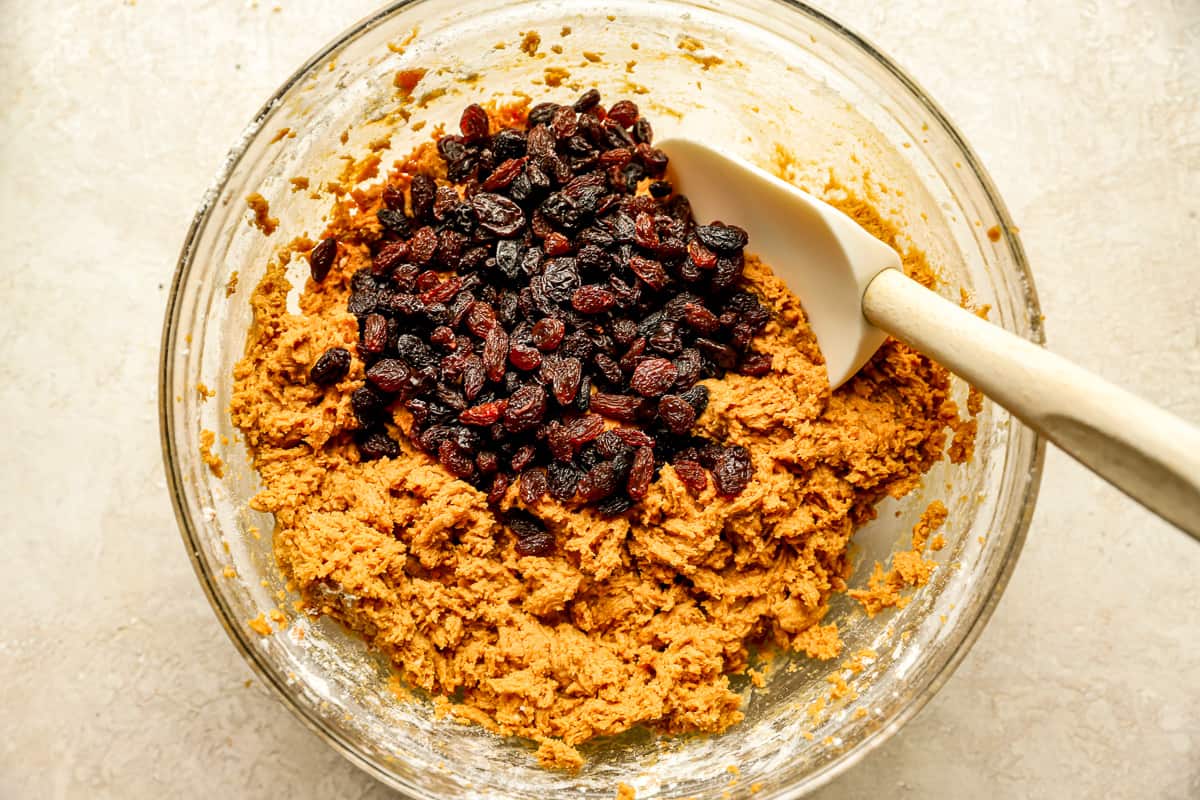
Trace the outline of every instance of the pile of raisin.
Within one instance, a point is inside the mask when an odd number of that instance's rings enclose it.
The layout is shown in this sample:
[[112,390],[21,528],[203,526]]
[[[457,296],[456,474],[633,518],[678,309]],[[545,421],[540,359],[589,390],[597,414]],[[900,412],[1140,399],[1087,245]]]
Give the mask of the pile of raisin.
[[[531,109],[524,129],[489,130],[489,116],[478,104],[462,112],[459,134],[443,136],[436,144],[451,184],[416,174],[407,190],[385,188],[372,267],[353,275],[349,309],[360,322],[359,356],[367,363],[366,382],[353,392],[353,406],[361,425],[356,439],[363,459],[395,456],[400,450],[382,425],[394,403],[412,413],[411,441],[455,476],[486,492],[495,504],[517,480],[522,501],[530,506],[543,496],[592,504],[603,514],[620,514],[645,497],[662,464],[671,462],[688,489],[698,495],[711,477],[722,496],[737,496],[754,473],[747,451],[690,434],[709,399],[701,380],[734,371],[757,377],[770,371],[771,359],[750,346],[769,320],[769,311],[742,285],[746,232],[730,224],[697,225],[687,199],[664,180],[668,156],[652,146],[652,126],[627,99],[605,109],[593,89],[571,106],[543,103]],[[327,239],[312,252],[313,278],[320,281],[328,272],[337,243]],[[314,369],[313,380],[345,377],[341,354]],[[526,515],[510,521],[513,529],[533,526]],[[526,550],[544,550],[544,539],[531,538]]]

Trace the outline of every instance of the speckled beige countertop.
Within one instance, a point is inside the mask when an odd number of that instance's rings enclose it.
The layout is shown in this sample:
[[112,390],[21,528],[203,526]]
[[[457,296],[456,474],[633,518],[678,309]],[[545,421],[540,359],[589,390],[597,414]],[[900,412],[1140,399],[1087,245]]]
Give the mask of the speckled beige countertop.
[[[267,95],[314,50],[373,7],[371,0],[283,0],[275,12],[270,0],[18,2],[0,5],[0,409],[6,422],[0,465],[5,616],[0,626],[0,798],[386,798],[389,794],[310,734],[254,679],[209,609],[181,545],[162,476],[155,397],[159,331],[174,260],[194,208],[230,144]],[[1010,0],[829,2],[821,5],[892,55],[941,103],[982,157],[1013,212],[1035,271],[1052,348],[1200,423],[1200,4],[1193,0],[1033,3]],[[817,795],[824,798],[941,797],[1200,798],[1200,549],[1057,452],[1050,451],[1038,511],[1016,573],[987,630],[946,687],[900,734]]]

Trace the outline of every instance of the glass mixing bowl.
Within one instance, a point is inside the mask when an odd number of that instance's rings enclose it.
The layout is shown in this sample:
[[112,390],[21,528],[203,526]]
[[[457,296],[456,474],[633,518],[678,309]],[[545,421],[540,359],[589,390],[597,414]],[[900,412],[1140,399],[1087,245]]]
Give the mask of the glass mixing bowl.
[[[346,154],[361,156],[371,143],[390,136],[388,156],[399,156],[470,102],[523,93],[564,101],[595,85],[609,102],[628,95],[652,118],[660,137],[682,122],[722,146],[819,194],[830,176],[873,201],[933,263],[944,277],[940,291],[957,300],[961,287],[991,309],[991,321],[1040,343],[1040,311],[1028,269],[1004,206],[978,160],[934,103],[894,64],[838,23],[798,3],[779,0],[634,0],[527,2],[484,0],[418,0],[392,5],[355,26],[304,65],[267,103],[235,145],[191,225],[172,287],[163,340],[160,393],[164,459],[178,519],[198,576],[229,635],[263,679],[304,722],[354,763],[410,797],[613,798],[618,781],[633,787],[638,798],[716,797],[731,788],[739,795],[753,786],[756,798],[792,798],[823,783],[889,737],[935,693],[979,634],[1011,572],[1031,518],[1044,452],[1038,437],[989,402],[978,417],[978,451],[968,465],[938,464],[908,498],[882,503],[879,518],[855,535],[853,586],[864,584],[873,563],[907,546],[912,525],[931,500],[941,499],[950,510],[940,567],[907,607],[869,618],[847,597],[834,597],[828,620],[839,623],[847,656],[868,648],[877,654],[857,672],[838,663],[779,657],[763,688],[746,686],[745,721],[720,736],[659,737],[640,730],[582,747],[588,763],[576,776],[538,768],[529,745],[436,717],[427,700],[399,701],[389,687],[387,662],[334,622],[299,614],[271,553],[272,520],[247,508],[258,482],[228,415],[232,366],[242,353],[251,315],[247,298],[276,248],[297,234],[319,235],[330,202],[293,189],[288,178],[305,175],[313,188],[337,177]],[[269,239],[248,224],[247,194],[261,192],[281,226]],[[416,101],[402,114],[394,73],[426,68]],[[205,465],[198,447],[202,429],[214,432],[226,470],[220,479]],[[287,619],[272,635],[259,635],[247,622],[273,610]],[[850,684],[847,696],[822,708],[835,672]],[[542,37],[535,56],[519,45],[528,30]],[[217,393],[207,400],[196,391],[201,381]],[[965,402],[966,387],[955,382],[955,398]],[[227,293],[227,281],[236,270],[238,289]]]

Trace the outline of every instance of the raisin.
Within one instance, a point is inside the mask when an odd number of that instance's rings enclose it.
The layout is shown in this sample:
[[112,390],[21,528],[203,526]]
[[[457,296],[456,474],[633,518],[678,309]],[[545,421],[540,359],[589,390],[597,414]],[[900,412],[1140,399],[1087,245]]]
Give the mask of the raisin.
[[438,462],[451,474],[459,478],[466,478],[474,473],[475,467],[473,459],[468,451],[453,440],[445,439],[438,446],[437,454]]
[[634,501],[625,495],[619,494],[614,494],[597,504],[596,508],[598,513],[606,517],[612,517],[617,516],[629,510],[634,505]]
[[634,140],[639,143],[649,144],[653,138],[653,133],[652,128],[648,120],[643,117],[634,125],[631,133]]
[[723,449],[715,461],[713,468],[713,476],[718,490],[723,496],[732,497],[739,495],[747,486],[753,476],[754,471],[748,450],[744,447],[735,445]]
[[650,358],[640,362],[634,370],[630,382],[631,388],[636,392],[646,397],[656,397],[662,394],[672,387],[677,377],[677,370],[672,362],[663,358]]
[[571,300],[572,306],[581,313],[592,315],[603,313],[613,307],[616,303],[616,297],[608,290],[596,285],[585,285],[576,290],[573,294]]
[[466,327],[477,337],[486,338],[498,324],[494,309],[486,303],[474,301],[467,307],[465,318]]
[[487,502],[492,505],[497,505],[504,498],[510,484],[510,478],[503,472],[498,472],[493,478],[487,494]]
[[685,399],[678,395],[664,395],[658,404],[658,417],[672,434],[684,435],[692,428],[696,420],[696,412],[692,405]]
[[388,336],[388,319],[382,315],[375,313],[365,316],[359,345],[361,353],[370,354],[377,354],[382,352],[386,347]]
[[462,278],[457,276],[453,276],[441,282],[422,292],[420,296],[421,301],[429,305],[436,303],[444,303],[456,295],[462,287]]
[[696,236],[704,246],[718,253],[726,255],[735,253],[743,249],[748,242],[748,236],[744,230],[736,226],[717,224],[697,226],[695,232]]
[[385,457],[392,458],[398,457],[402,453],[398,443],[383,430],[359,431],[355,438],[361,457],[365,460],[372,460]]
[[647,447],[655,447],[655,440],[643,431],[635,428],[618,427],[613,429],[612,432],[627,445],[634,448]]
[[520,475],[519,495],[522,503],[526,505],[534,505],[547,493],[549,488],[546,468],[537,467],[523,471]]
[[703,414],[707,407],[709,400],[709,393],[707,387],[700,385],[695,385],[678,395],[690,404],[695,411],[697,420]]
[[428,264],[433,258],[438,246],[438,239],[437,234],[431,226],[424,226],[415,232],[409,242],[409,250],[408,257],[411,262],[418,265]]
[[309,256],[311,276],[314,282],[319,283],[323,282],[327,276],[333,264],[337,254],[337,240],[333,236],[324,239],[311,250]]
[[369,385],[363,385],[354,390],[351,396],[351,406],[360,424],[365,427],[373,422],[379,417],[386,406],[386,399]]
[[515,472],[521,472],[533,460],[536,455],[536,450],[532,447],[527,445],[519,448],[513,454],[510,464],[512,468]]
[[312,382],[321,386],[326,386],[336,383],[345,377],[351,364],[351,354],[345,348],[335,347],[327,350],[320,356],[310,370],[309,377]]
[[630,472],[627,481],[627,490],[629,497],[636,501],[640,501],[646,497],[654,471],[654,454],[652,449],[648,447],[640,447],[635,451]]
[[719,318],[713,312],[701,305],[694,303],[690,303],[685,306],[685,319],[688,325],[699,333],[706,336],[715,332],[720,328]]
[[493,451],[481,451],[475,458],[476,467],[479,472],[485,474],[491,474],[497,472],[500,466],[499,456]]
[[481,188],[486,192],[492,192],[509,187],[524,170],[527,159],[523,157],[510,158],[502,162],[484,181]]
[[570,239],[564,235],[556,231],[552,231],[544,238],[543,247],[547,255],[552,256],[558,256],[565,255],[571,252],[573,246]]
[[558,348],[565,334],[565,326],[560,320],[553,318],[545,318],[534,324],[531,335],[534,344],[540,351],[551,352]]
[[531,371],[537,369],[542,362],[542,356],[540,351],[531,345],[519,344],[515,344],[511,346],[508,357],[511,364],[518,369],[524,371]]
[[641,398],[597,392],[592,396],[590,408],[594,412],[613,419],[624,422],[631,422],[637,419],[643,408],[643,402]]
[[667,284],[669,279],[660,261],[643,257],[638,255],[632,255],[629,260],[629,266],[632,272],[648,286],[655,291],[661,291]]
[[546,528],[543,522],[533,515],[515,508],[507,513],[502,517],[502,524],[514,535],[516,552],[521,556],[540,557],[546,556],[553,552],[555,543],[554,536]]
[[575,112],[583,113],[589,111],[600,103],[601,95],[597,89],[593,88],[588,90],[577,100],[573,106]]
[[748,376],[759,377],[768,374],[772,368],[772,358],[770,355],[761,353],[748,353],[743,357],[741,362],[738,367],[738,371]]
[[508,336],[501,327],[497,326],[492,328],[486,336],[482,356],[482,360],[487,377],[491,380],[497,382],[501,381],[505,375],[509,344]]
[[460,128],[464,142],[473,143],[486,138],[489,132],[489,118],[485,109],[477,104],[472,104],[463,111],[460,120]]
[[398,392],[406,386],[412,371],[407,363],[401,360],[389,358],[378,361],[367,370],[366,377],[372,384],[382,391],[391,393]]
[[629,100],[622,100],[613,104],[608,111],[608,117],[624,127],[629,128],[633,127],[639,118],[639,110],[637,105],[633,102]]
[[680,480],[688,491],[694,496],[699,496],[708,485],[708,478],[706,470],[697,462],[685,460],[673,462],[672,466]]
[[615,460],[601,462],[587,471],[578,482],[577,491],[584,502],[594,502],[609,496],[617,490],[620,484],[620,477]]
[[552,368],[551,374],[551,383],[554,396],[560,405],[567,406],[573,401],[579,389],[582,375],[582,364],[578,358],[566,357],[558,360]]
[[507,238],[515,236],[526,223],[525,215],[519,206],[511,200],[501,195],[481,191],[471,199],[471,203],[479,219],[480,226],[500,237]]
[[388,273],[396,269],[409,255],[409,244],[404,241],[393,241],[383,246],[375,256],[372,263],[372,272],[377,275]]
[[458,416],[459,421],[466,425],[481,426],[489,426],[495,423],[500,419],[509,404],[507,398],[488,402],[463,410]]
[[410,191],[411,203],[414,217],[418,222],[425,223],[431,222],[433,217],[433,208],[436,192],[436,184],[432,178],[423,174],[418,174],[411,180]]
[[587,414],[572,421],[565,426],[565,431],[568,438],[573,447],[577,448],[593,440],[601,434],[604,429],[604,423],[603,418],[595,414]]
[[546,412],[547,398],[545,391],[539,386],[525,386],[515,391],[509,399],[509,403],[503,414],[503,421],[505,428],[511,432],[517,433],[535,427],[543,421]]
[[579,481],[583,476],[583,472],[573,465],[559,462],[552,462],[548,468],[548,474],[549,494],[555,499],[561,501],[569,500],[575,495]]
[[470,356],[466,361],[463,371],[462,382],[464,394],[468,401],[473,401],[478,395],[486,382],[486,371],[480,358],[476,356]]

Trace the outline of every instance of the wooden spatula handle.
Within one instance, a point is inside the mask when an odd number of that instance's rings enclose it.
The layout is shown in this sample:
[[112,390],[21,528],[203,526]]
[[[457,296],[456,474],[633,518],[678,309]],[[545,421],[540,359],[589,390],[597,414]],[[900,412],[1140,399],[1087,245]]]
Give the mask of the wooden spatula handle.
[[869,285],[863,297],[863,313],[871,323],[926,354],[983,391],[990,398],[1132,498],[1200,541],[1200,430],[1173,415],[1030,342],[985,321],[919,285],[893,268],[881,272]]

